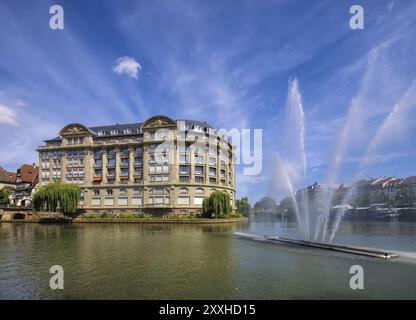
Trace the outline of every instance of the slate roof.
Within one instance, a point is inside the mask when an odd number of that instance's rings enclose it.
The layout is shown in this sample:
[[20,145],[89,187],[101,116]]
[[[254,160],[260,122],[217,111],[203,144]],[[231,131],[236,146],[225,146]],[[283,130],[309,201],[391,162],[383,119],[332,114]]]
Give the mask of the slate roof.
[[138,128],[143,124],[141,123],[133,123],[129,124],[119,124],[102,126],[92,127],[87,128],[96,133],[97,133],[100,131],[110,132],[112,130],[117,129],[123,132],[124,129],[130,129],[134,130]]
[[[120,135],[123,135],[123,131],[126,129],[132,129],[133,131],[142,126],[143,123],[132,123],[128,124],[118,124],[101,126],[89,127],[87,128],[97,134],[100,131],[107,133],[101,137],[104,137],[108,135],[109,135],[110,131],[114,130],[116,129],[120,131]],[[188,129],[192,129],[196,126],[198,126],[202,127],[202,130],[206,132],[207,128],[213,129],[214,128],[205,122],[183,119],[179,119],[175,121],[177,122],[180,121],[184,121],[187,128]],[[52,139],[45,140],[45,142],[48,142],[61,141],[61,137],[56,137]]]
[[179,119],[175,121],[177,122],[180,121],[185,121],[185,125],[191,127],[189,128],[193,128],[195,126],[200,126],[202,127],[204,131],[208,128],[212,129],[214,128],[205,122],[198,121],[192,120],[183,119]]

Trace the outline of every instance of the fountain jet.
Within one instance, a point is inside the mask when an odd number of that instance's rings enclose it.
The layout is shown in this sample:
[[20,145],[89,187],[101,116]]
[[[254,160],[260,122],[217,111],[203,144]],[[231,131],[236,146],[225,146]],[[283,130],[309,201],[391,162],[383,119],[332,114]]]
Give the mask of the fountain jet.
[[[351,145],[355,147],[364,141],[371,141],[367,146],[363,146],[364,153],[355,178],[361,177],[363,170],[375,156],[377,147],[385,140],[386,133],[404,123],[411,110],[415,110],[414,105],[416,98],[416,81],[413,82],[397,105],[396,103],[391,112],[380,125],[373,138],[357,140],[356,135],[365,125],[365,121],[375,119],[378,114],[369,114],[367,108],[369,97],[373,96],[376,91],[380,93],[383,106],[379,108],[385,110],[387,105],[391,106],[390,101],[392,82],[394,83],[394,77],[390,72],[390,67],[386,61],[383,51],[384,47],[377,47],[370,52],[366,70],[359,91],[352,101],[348,109],[347,115],[338,135],[332,159],[329,165],[323,185],[314,185],[310,187],[301,189],[307,182],[307,157],[305,149],[305,119],[298,79],[290,79],[287,98],[280,151],[276,158],[276,171],[274,184],[279,195],[288,195],[292,201],[301,239],[305,241],[311,241],[332,242],[345,212],[345,207],[355,193],[355,186],[350,187],[341,202],[341,206],[335,213],[335,217],[331,217],[331,212],[335,187],[343,160],[348,155]],[[387,75],[391,82],[378,81],[383,75]],[[363,136],[368,135],[368,130],[364,130]]]

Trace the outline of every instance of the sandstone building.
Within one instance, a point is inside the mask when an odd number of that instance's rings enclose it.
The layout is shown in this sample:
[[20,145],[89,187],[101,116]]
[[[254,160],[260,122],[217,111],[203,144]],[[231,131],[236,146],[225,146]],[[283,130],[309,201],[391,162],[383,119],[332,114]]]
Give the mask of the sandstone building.
[[233,208],[235,196],[235,164],[233,156],[234,149],[227,136],[203,122],[187,120],[173,120],[165,116],[155,116],[142,123],[120,124],[88,128],[81,124],[75,123],[65,126],[59,133],[59,137],[45,141],[46,145],[39,146],[39,181],[41,185],[56,181],[78,184],[81,188],[80,209],[87,213],[107,212],[113,214],[128,212],[136,213],[140,212],[160,215],[173,214],[198,214],[202,212],[202,200],[214,190],[220,190],[229,194]]

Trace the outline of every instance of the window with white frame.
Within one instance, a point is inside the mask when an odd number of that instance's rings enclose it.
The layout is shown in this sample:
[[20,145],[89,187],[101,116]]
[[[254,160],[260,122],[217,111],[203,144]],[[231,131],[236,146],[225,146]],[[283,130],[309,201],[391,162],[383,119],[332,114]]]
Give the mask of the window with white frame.
[[194,204],[197,205],[202,205],[203,203],[204,197],[197,196],[195,197],[194,198]]
[[179,196],[177,199],[177,204],[180,205],[189,205],[190,203],[190,197],[188,196],[184,197],[186,196]]

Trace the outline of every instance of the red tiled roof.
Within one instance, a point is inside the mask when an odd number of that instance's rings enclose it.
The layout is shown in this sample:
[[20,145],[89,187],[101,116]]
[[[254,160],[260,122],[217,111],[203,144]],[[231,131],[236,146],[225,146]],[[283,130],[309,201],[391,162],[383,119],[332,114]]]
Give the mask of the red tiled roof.
[[0,167],[0,180],[1,182],[10,183],[15,183],[16,178],[16,174],[12,172],[9,172]]
[[411,177],[404,178],[401,182],[400,184],[415,184],[416,182],[416,176],[409,176]]
[[24,164],[18,169],[17,174],[17,176],[19,176],[22,182],[31,183],[31,184],[35,182],[38,177],[39,170],[38,167],[32,165]]

